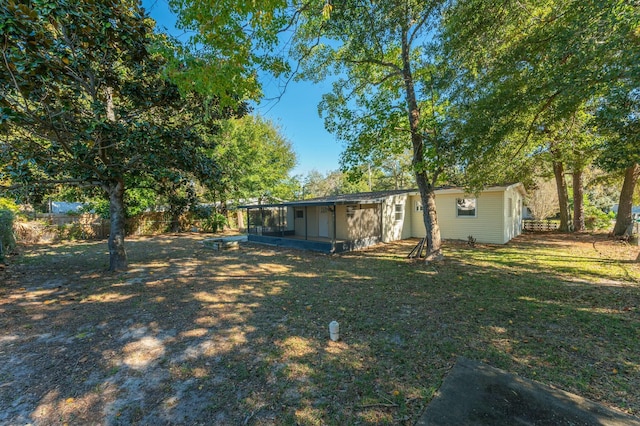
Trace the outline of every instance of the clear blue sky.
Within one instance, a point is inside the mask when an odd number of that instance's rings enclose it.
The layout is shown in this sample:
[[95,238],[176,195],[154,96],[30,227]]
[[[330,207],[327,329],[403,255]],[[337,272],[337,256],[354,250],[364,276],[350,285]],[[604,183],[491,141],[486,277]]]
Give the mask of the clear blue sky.
[[[313,169],[323,173],[339,169],[339,158],[343,145],[324,129],[323,121],[318,115],[317,106],[321,99],[322,94],[328,92],[331,86],[330,82],[316,85],[308,82],[295,82],[291,81],[288,85],[284,93],[279,101],[265,101],[254,107],[254,112],[270,119],[281,128],[282,133],[292,144],[297,156],[298,164],[291,174],[305,175]],[[170,11],[166,0],[143,0],[143,6],[152,18],[157,22],[159,29],[168,31],[177,37],[181,35],[175,28],[175,17]],[[279,89],[271,77],[265,76],[262,82],[266,99],[279,95]]]

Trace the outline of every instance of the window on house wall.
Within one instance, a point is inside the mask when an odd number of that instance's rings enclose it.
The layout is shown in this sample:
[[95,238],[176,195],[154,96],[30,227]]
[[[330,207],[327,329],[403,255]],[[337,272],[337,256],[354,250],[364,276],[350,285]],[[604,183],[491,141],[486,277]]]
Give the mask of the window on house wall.
[[476,198],[457,198],[457,217],[477,217],[477,202]]
[[396,222],[404,220],[403,219],[403,204],[395,204],[394,212],[395,214],[395,220]]
[[299,209],[297,210],[296,211],[296,218],[300,219],[304,218],[304,210],[300,209]]
[[415,211],[418,212],[422,212],[423,210],[423,206],[421,202],[419,201],[415,201]]

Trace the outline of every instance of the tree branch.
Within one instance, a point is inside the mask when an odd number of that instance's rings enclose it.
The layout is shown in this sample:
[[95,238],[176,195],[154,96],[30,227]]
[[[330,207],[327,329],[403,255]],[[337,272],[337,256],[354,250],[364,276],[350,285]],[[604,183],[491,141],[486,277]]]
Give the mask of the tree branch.
[[86,181],[78,179],[65,179],[63,180],[40,180],[27,183],[23,183],[11,185],[0,185],[0,189],[9,191],[23,188],[27,186],[44,186],[67,185],[71,185],[84,188],[85,187],[97,187],[102,186],[102,182],[96,181]]

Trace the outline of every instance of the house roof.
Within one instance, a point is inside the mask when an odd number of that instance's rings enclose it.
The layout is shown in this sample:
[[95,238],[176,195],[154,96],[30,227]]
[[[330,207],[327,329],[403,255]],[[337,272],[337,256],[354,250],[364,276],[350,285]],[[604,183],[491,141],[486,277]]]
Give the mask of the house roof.
[[408,190],[395,190],[359,193],[335,195],[310,199],[272,204],[252,205],[242,205],[237,208],[248,208],[292,206],[304,207],[305,206],[324,206],[335,205],[358,204],[373,204],[382,202],[387,198],[394,195],[405,194],[417,194],[418,190]]
[[[269,204],[240,205],[238,208],[259,208],[282,207],[286,206],[293,207],[316,206],[346,205],[353,204],[372,204],[381,203],[389,197],[395,195],[419,195],[419,189],[403,189],[401,190],[394,190],[370,192],[336,195],[303,200]],[[481,192],[486,192],[505,191],[511,188],[515,189],[525,195],[524,187],[521,183],[511,184],[512,185],[494,186],[486,188]],[[464,188],[449,186],[443,186],[436,189],[436,195],[439,193],[452,193],[467,194]]]

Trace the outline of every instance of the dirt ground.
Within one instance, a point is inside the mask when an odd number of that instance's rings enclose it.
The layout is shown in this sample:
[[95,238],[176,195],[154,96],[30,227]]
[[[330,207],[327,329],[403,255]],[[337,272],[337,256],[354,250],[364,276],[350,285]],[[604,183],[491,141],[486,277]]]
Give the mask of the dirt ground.
[[[338,258],[246,244],[236,251],[216,252],[203,247],[204,236],[194,234],[138,238],[126,241],[131,269],[125,273],[104,273],[108,260],[106,242],[82,242],[58,245],[19,246],[20,260],[0,270],[0,424],[222,424],[318,424],[323,412],[349,423],[376,424],[377,420],[352,411],[338,412],[340,398],[365,401],[359,409],[396,409],[393,419],[381,418],[385,423],[411,423],[436,389],[412,397],[408,389],[402,402],[396,400],[399,392],[390,387],[384,393],[387,397],[369,404],[358,394],[358,378],[351,376],[329,378],[330,394],[317,391],[309,364],[328,372],[327,365],[366,351],[340,342],[327,342],[325,331],[329,318],[312,317],[315,307],[305,301],[304,289],[292,293],[292,278],[309,287],[322,285],[328,278],[339,281],[350,263],[373,252]],[[455,359],[450,353],[429,360],[441,378]],[[410,251],[411,243],[381,247],[391,256],[401,256]],[[403,335],[390,335],[384,344],[408,350]],[[368,373],[366,356],[351,360],[354,369]],[[311,325],[300,338],[302,325],[293,317],[308,314]],[[398,315],[410,322],[411,306],[399,306]],[[592,239],[584,239],[583,246],[600,248]],[[374,380],[372,393],[387,386]],[[553,244],[576,244],[560,237]],[[326,303],[329,307],[338,296],[333,294]],[[359,277],[348,277],[356,286]],[[290,386],[278,385],[285,378]],[[629,247],[621,248],[629,257]]]

